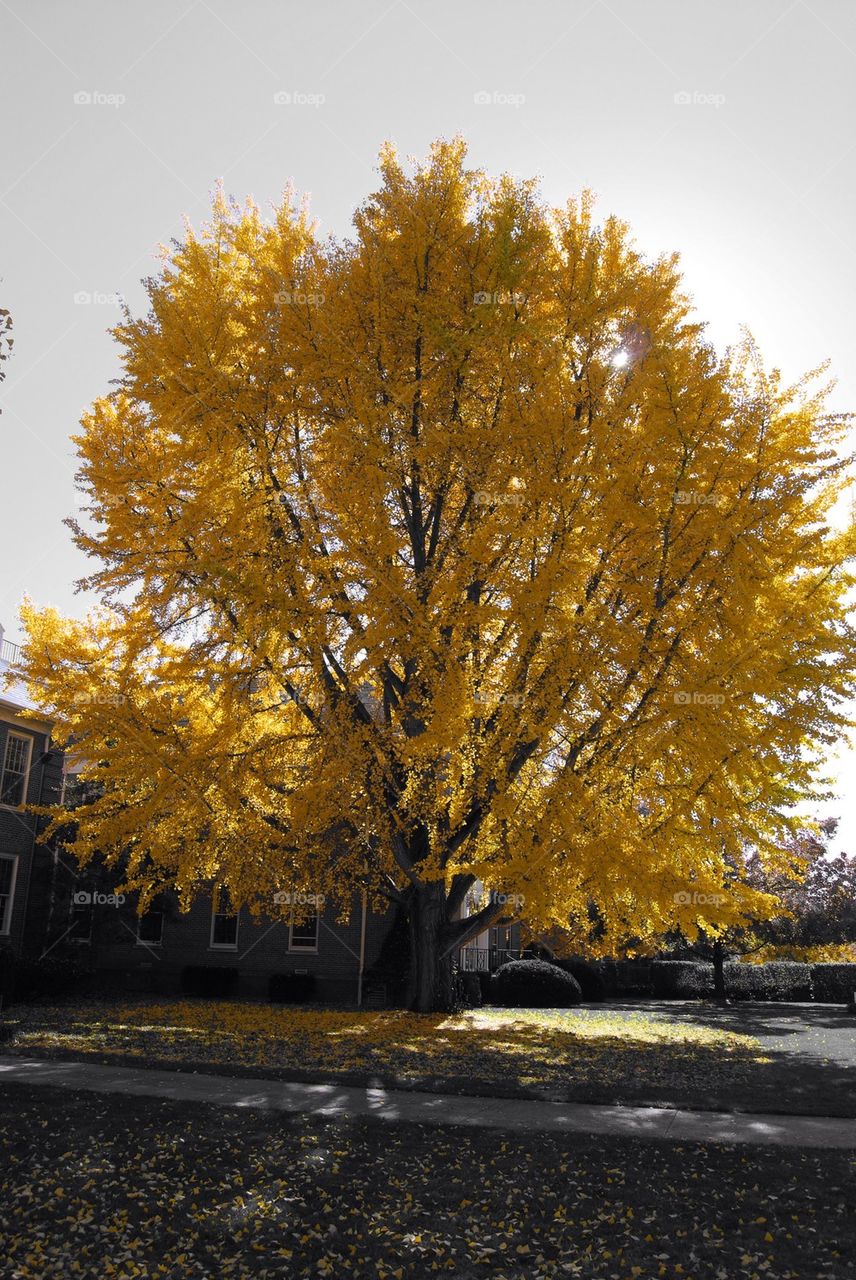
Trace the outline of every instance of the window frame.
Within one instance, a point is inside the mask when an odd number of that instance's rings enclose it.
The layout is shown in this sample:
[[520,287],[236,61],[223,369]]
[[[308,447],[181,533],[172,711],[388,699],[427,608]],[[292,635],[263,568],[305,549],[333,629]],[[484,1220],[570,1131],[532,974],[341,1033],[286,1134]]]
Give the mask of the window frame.
[[[164,912],[163,907],[158,908],[150,906],[148,910],[137,918],[136,941],[136,946],[151,947],[161,947],[163,943]],[[159,935],[156,941],[141,938],[140,933],[141,926],[144,919],[150,914],[156,914],[160,916],[160,928]]]
[[[238,909],[234,909],[230,900],[229,905],[232,909],[227,912],[217,910],[221,903],[221,897],[225,890],[222,886],[217,886],[212,896],[212,902],[211,919],[209,933],[209,950],[228,951],[237,951],[240,922],[240,913]],[[224,919],[235,918],[235,934],[234,941],[226,943],[213,941],[216,922],[220,918]]]
[[17,854],[0,853],[0,861],[8,861],[12,863],[11,880],[6,903],[0,918],[0,937],[7,938],[11,936],[11,929],[14,907],[19,858]]
[[312,909],[311,913],[315,921],[315,940],[312,946],[295,945],[293,940],[294,934],[295,908],[292,909],[289,919],[289,928],[288,951],[299,954],[317,954],[319,949],[320,929],[320,914],[317,903]]
[[[21,811],[26,806],[30,779],[34,742],[33,735],[16,728],[8,728],[3,749],[3,762],[0,771],[0,808],[15,811]],[[7,768],[6,761],[10,743],[14,738],[27,744],[26,764],[23,773],[23,789],[21,802],[14,804],[1,799],[5,792],[5,784]]]
[[[69,900],[69,929],[67,937],[70,942],[82,945],[90,945],[92,941],[94,922],[95,904],[92,900],[95,890],[84,890],[90,893],[90,902],[86,904],[75,904],[74,899],[74,889]],[[89,933],[85,936],[79,935],[72,932],[75,909],[83,909],[85,906],[89,913]]]

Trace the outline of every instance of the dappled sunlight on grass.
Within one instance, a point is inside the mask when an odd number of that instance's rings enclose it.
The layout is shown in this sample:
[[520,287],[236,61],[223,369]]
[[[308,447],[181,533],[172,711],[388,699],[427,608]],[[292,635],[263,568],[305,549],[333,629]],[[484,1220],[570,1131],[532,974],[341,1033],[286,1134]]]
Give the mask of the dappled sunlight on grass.
[[16,1010],[11,1020],[13,1053],[64,1050],[81,1055],[108,1054],[162,1061],[282,1072],[313,1072],[330,1077],[371,1074],[418,1083],[440,1079],[513,1085],[573,1086],[579,1083],[609,1087],[630,1076],[636,1084],[662,1086],[670,1083],[727,1084],[764,1060],[755,1038],[719,1028],[678,1021],[655,1013],[587,1007],[570,1010],[479,1009],[458,1014],[417,1015],[402,1011],[350,1011],[203,1000],[143,1001],[115,1006],[95,1004]]

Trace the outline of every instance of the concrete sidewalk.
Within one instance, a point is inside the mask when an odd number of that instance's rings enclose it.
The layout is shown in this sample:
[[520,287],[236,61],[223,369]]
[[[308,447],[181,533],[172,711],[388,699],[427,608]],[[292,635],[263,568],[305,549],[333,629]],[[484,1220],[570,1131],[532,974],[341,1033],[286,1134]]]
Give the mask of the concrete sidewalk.
[[228,1077],[75,1062],[37,1060],[0,1056],[0,1081],[137,1096],[339,1118],[367,1118],[382,1121],[471,1126],[510,1131],[538,1131],[592,1133],[661,1140],[841,1148],[856,1148],[856,1119],[694,1111],[615,1105],[611,1106],[440,1095],[413,1092]]

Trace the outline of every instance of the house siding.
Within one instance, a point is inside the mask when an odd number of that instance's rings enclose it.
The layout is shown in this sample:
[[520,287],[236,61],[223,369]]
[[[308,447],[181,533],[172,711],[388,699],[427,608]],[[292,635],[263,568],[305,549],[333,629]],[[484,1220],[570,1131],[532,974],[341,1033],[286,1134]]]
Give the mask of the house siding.
[[[44,894],[52,860],[52,850],[37,842],[37,838],[46,825],[46,820],[24,810],[0,804],[0,853],[15,858],[17,865],[9,932],[0,936],[0,941],[9,946],[18,954],[39,954],[43,929],[38,918],[31,915],[30,906],[31,894]],[[51,749],[49,733],[19,720],[13,711],[0,708],[0,768],[5,759],[6,747],[10,732],[26,734],[33,739],[25,800],[27,804],[54,804],[59,802],[62,782],[62,753]]]

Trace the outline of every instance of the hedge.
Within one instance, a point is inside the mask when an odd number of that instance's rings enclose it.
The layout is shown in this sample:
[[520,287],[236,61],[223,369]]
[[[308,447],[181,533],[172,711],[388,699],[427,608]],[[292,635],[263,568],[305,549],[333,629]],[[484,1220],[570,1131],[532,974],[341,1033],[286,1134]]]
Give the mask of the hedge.
[[581,1002],[582,994],[579,984],[573,976],[554,965],[542,960],[531,959],[511,961],[497,969],[491,983],[491,1000],[493,1004],[502,1006],[544,1008],[565,1008],[575,1006]]
[[714,969],[712,963],[699,961],[664,960],[651,962],[651,981],[654,998],[662,999],[698,999],[714,996]]
[[0,965],[3,1004],[39,1002],[56,1003],[91,991],[95,975],[94,971],[84,958],[77,954],[50,954],[38,959],[30,959],[15,955],[10,949],[4,948]]
[[238,980],[239,972],[237,968],[214,966],[188,965],[181,971],[181,987],[186,995],[208,998],[226,997],[230,995]]
[[812,996],[811,977],[811,965],[781,961],[755,965],[743,962],[728,962],[723,966],[727,995],[735,1000],[781,1001],[810,1001]]
[[853,1001],[856,990],[856,963],[831,963],[827,962],[811,965],[811,977],[814,999],[821,1002],[836,1003],[849,1003]]
[[558,967],[575,978],[581,989],[583,1000],[589,1002],[603,1002],[606,997],[606,989],[604,980],[597,968],[592,963],[580,958],[572,957],[565,959],[557,959],[554,963]]
[[316,979],[314,974],[276,973],[270,976],[268,984],[268,998],[270,1002],[291,1003],[306,1003],[314,996]]

